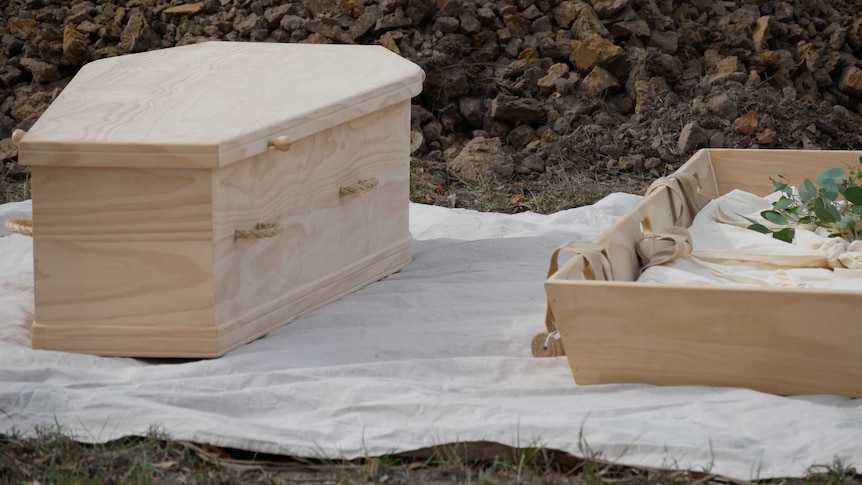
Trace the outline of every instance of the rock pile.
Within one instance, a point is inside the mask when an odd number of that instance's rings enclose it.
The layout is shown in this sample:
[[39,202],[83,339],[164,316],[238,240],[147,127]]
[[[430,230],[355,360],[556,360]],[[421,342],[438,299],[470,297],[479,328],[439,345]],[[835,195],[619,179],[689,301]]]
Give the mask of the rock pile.
[[428,74],[422,95],[414,100],[412,127],[423,136],[415,164],[440,187],[454,178],[511,180],[518,178],[540,180],[568,170],[587,170],[611,177],[631,174],[647,180],[674,168],[700,147],[758,148],[862,148],[862,24],[858,0],[733,0],[306,0],[289,3],[267,0],[208,0],[197,2],[150,0],[79,1],[15,0],[7,1],[0,22],[0,159],[9,164],[17,156],[9,137],[14,127],[28,128],[82,65],[95,59],[210,40],[380,44],[419,64]]

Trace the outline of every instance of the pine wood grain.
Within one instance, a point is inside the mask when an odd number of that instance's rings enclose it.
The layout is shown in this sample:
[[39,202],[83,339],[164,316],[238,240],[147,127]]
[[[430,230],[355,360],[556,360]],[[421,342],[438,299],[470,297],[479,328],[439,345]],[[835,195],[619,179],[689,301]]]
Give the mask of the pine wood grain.
[[424,74],[419,67],[380,46],[221,42],[208,42],[98,60],[85,65],[20,142],[19,149],[28,165],[113,167],[188,168],[217,168],[266,152],[270,141],[282,135],[293,141],[413,97],[420,92]]
[[[317,300],[335,298],[387,272],[383,268],[372,269],[381,260],[388,260],[392,271],[406,265],[410,258],[410,237],[406,202],[409,198],[409,105],[406,101],[304,139],[292,145],[287,152],[273,151],[246,162],[229,166],[216,172],[213,183],[216,299],[218,325],[227,332],[265,315],[275,320],[289,320],[317,305]],[[234,240],[234,230],[249,227],[260,221],[276,221],[285,229],[275,237],[257,240]],[[368,191],[341,197],[338,189],[372,177],[380,182]]]
[[[213,42],[107,59],[86,65],[20,142],[19,163],[32,166],[36,316],[32,334],[34,348],[137,357],[216,357],[403,267],[410,261],[411,237],[408,230],[410,98],[421,91],[422,69],[379,46],[340,46]],[[236,239],[237,232],[254,237],[258,222],[271,224],[267,237]]]

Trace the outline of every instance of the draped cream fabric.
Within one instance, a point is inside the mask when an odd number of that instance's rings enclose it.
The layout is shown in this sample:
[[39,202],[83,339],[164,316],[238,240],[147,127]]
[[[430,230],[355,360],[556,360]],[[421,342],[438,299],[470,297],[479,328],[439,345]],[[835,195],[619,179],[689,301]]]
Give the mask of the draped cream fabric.
[[848,242],[839,238],[830,238],[820,230],[797,229],[793,243],[788,243],[748,229],[749,222],[745,217],[756,220],[768,227],[777,228],[759,215],[763,210],[771,209],[773,196],[765,198],[740,190],[735,190],[712,201],[701,210],[688,229],[691,239],[691,249],[672,261],[645,268],[638,281],[672,284],[737,285],[772,287],[862,288],[862,241]]

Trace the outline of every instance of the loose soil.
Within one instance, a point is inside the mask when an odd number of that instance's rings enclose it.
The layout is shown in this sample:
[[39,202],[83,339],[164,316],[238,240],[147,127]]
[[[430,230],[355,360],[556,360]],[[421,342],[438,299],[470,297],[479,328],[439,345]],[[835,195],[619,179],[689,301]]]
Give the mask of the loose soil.
[[418,202],[502,212],[536,211],[545,213],[591,203],[613,191],[641,193],[649,182],[674,170],[700,148],[859,149],[862,145],[862,27],[858,0],[721,1],[635,0],[306,0],[288,3],[268,0],[209,0],[198,2],[143,0],[80,1],[14,0],[0,3],[0,181],[19,186],[0,194],[6,201],[26,196],[27,168],[18,166],[11,130],[29,128],[82,65],[96,59],[210,40],[277,42],[381,44],[420,65],[427,75],[423,93],[413,101],[412,128],[420,142],[411,165],[411,200]]

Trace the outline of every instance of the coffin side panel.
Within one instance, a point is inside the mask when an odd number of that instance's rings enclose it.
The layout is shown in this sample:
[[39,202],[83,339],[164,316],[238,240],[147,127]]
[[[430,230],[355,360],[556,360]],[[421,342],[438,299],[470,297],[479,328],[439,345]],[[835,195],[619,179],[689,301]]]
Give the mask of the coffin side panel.
[[577,384],[632,383],[745,387],[760,391],[786,395],[823,393],[862,397],[862,327],[855,316],[862,299],[856,292],[759,291],[744,289],[687,288],[634,283],[571,282],[546,286],[561,333],[561,339],[575,380]]
[[[403,102],[292,143],[288,151],[273,150],[248,160],[218,170],[213,180],[215,249],[216,315],[225,346],[230,347],[261,335],[299,315],[361,287],[402,267],[409,262],[411,237],[408,228],[409,170],[409,103]],[[236,231],[253,230],[257,223],[276,223],[283,231],[267,238],[236,239]]]

